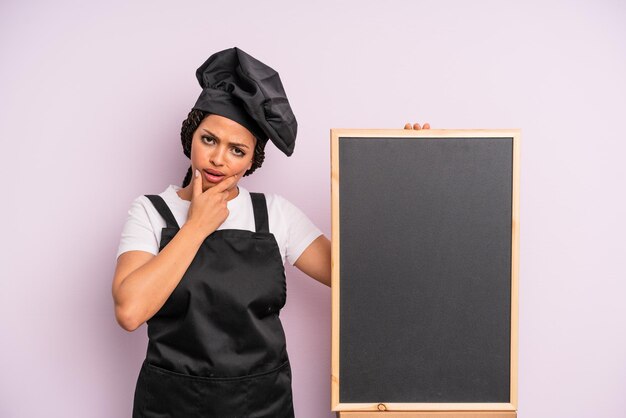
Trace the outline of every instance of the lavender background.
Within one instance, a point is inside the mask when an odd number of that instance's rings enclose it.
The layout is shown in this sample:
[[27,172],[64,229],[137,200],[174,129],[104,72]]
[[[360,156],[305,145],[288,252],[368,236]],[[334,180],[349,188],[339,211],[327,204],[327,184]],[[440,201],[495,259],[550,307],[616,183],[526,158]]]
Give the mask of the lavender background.
[[[295,155],[289,159],[270,146],[265,166],[242,183],[247,189],[281,193],[300,207],[330,236],[329,128],[401,128],[405,122],[429,122],[435,128],[522,128],[519,391],[519,417],[623,417],[626,405],[625,215],[624,120],[626,109],[626,4],[622,1],[412,1],[222,2],[108,1],[104,2],[3,0],[0,4],[0,174],[5,192],[1,207],[3,230],[0,288],[0,417],[130,417],[134,385],[147,343],[144,326],[134,333],[127,333],[115,323],[110,288],[119,236],[130,202],[140,194],[161,192],[169,183],[179,184],[188,166],[178,140],[180,125],[199,93],[193,71],[213,52],[236,45],[280,71],[300,126]],[[288,302],[282,313],[292,364],[295,408],[298,418],[332,417],[330,410],[330,289],[288,267]]]

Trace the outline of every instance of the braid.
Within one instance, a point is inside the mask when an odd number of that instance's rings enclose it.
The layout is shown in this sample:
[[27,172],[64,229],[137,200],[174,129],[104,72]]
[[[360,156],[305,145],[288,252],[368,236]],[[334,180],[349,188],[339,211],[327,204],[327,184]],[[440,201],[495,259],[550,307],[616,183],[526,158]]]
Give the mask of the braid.
[[184,179],[182,186],[183,188],[187,186],[191,181],[192,175],[192,167],[190,166]]
[[[181,139],[184,155],[191,159],[191,146],[193,135],[200,124],[209,113],[198,109],[192,109],[189,113],[186,119],[182,122],[181,133]],[[264,148],[266,142],[262,141],[257,138],[256,145],[254,151],[251,168],[244,173],[244,176],[250,175],[258,168],[260,168],[265,158]],[[192,176],[192,170],[190,166],[183,181],[182,187],[186,187],[191,182]]]
[[264,161],[265,157],[264,148],[266,143],[257,139],[254,151],[253,159],[251,168],[245,172],[243,176],[251,175],[256,169],[261,167]]
[[183,151],[185,155],[189,158],[191,158],[191,146],[193,134],[198,127],[202,121],[209,113],[196,109],[192,109],[189,113],[186,120],[183,121],[181,129],[181,142],[183,147]]

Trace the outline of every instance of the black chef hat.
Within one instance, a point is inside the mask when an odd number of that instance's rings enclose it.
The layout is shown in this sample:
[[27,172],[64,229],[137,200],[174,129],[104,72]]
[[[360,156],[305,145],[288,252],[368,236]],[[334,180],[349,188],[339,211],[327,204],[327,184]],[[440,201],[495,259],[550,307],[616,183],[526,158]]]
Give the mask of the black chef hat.
[[269,139],[283,152],[288,156],[293,153],[297,131],[297,122],[292,111],[278,73],[268,66],[238,48],[234,47],[213,54],[196,70],[196,76],[203,90],[193,108],[223,116],[235,121],[247,128],[257,139],[265,143]]

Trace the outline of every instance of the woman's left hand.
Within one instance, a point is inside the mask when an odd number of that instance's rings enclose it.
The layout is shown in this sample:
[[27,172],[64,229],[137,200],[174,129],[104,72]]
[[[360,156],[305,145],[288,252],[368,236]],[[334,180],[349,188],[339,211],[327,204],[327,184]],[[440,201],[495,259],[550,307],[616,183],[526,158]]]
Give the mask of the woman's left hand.
[[426,129],[430,129],[430,124],[426,122],[422,125],[418,124],[420,123],[414,123],[412,126],[410,123],[406,123],[404,127],[404,129],[412,129],[417,130]]

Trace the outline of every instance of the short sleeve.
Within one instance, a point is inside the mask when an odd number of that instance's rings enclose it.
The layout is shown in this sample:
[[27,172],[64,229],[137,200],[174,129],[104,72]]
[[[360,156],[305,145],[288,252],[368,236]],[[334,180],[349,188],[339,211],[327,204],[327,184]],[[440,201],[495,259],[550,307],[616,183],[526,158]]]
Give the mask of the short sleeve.
[[151,223],[145,206],[146,202],[144,197],[140,196],[133,201],[129,210],[127,219],[122,230],[121,238],[116,257],[119,257],[122,253],[133,250],[139,250],[148,252],[157,255],[158,253],[158,242]]
[[308,246],[318,237],[322,235],[322,231],[297,207],[281,196],[276,196],[281,205],[282,214],[288,226],[287,235],[286,253],[285,256],[292,266]]

